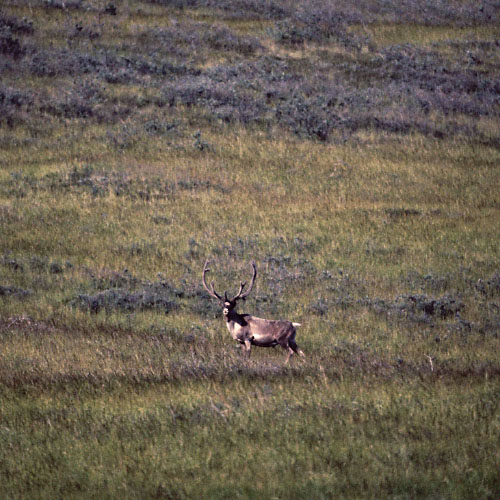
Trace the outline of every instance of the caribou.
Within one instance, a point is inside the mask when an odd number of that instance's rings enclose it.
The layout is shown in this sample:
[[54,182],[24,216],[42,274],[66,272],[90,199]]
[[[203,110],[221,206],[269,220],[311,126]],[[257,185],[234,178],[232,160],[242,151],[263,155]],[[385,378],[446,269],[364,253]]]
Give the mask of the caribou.
[[252,346],[265,347],[274,347],[279,345],[287,351],[286,363],[287,365],[292,355],[297,354],[305,358],[304,353],[299,349],[295,340],[296,328],[301,324],[285,320],[270,320],[261,318],[248,314],[239,314],[235,309],[238,300],[245,300],[252,291],[257,275],[256,262],[252,262],[253,273],[249,287],[245,291],[246,281],[240,282],[239,292],[230,300],[225,290],[223,298],[215,289],[213,280],[208,287],[206,280],[206,275],[210,270],[208,266],[210,260],[206,259],[202,275],[202,283],[209,295],[220,302],[223,308],[223,313],[227,327],[233,339],[241,344],[242,350],[250,357]]

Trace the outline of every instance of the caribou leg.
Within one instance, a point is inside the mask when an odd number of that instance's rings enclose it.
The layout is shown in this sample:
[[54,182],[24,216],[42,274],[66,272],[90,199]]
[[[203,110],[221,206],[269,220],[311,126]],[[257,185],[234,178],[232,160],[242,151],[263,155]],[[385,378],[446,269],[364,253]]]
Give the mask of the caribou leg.
[[301,356],[303,358],[305,358],[305,354],[299,349],[295,340],[289,340],[286,348],[288,352],[288,353],[287,357],[285,361],[285,365],[288,364],[290,359],[293,355],[293,354],[297,354]]
[[297,344],[294,339],[289,341],[289,346],[293,351],[295,353],[299,355],[303,358],[305,358],[305,355],[302,350],[299,349]]
[[245,350],[247,354],[247,358],[250,359],[251,349],[251,341],[249,340],[245,340],[244,347]]

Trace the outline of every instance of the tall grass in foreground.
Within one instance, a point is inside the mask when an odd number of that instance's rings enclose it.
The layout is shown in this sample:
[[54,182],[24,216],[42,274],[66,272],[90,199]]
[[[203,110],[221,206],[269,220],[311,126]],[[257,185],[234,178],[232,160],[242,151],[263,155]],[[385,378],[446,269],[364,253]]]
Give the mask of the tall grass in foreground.
[[[3,487],[6,495],[84,497],[92,496],[108,497],[211,498],[271,498],[400,497],[495,498],[497,480],[498,451],[495,441],[498,436],[498,412],[491,402],[498,398],[498,388],[489,384],[464,384],[460,393],[450,394],[450,387],[436,380],[431,383],[403,381],[399,378],[381,383],[369,378],[331,382],[292,374],[255,375],[242,368],[240,375],[227,382],[185,381],[181,386],[116,384],[111,390],[83,384],[23,401],[7,399],[3,411],[2,439],[10,451],[4,450],[2,462],[12,472]],[[14,458],[23,448],[22,463]],[[28,428],[22,435],[14,430]]]
[[[499,130],[497,13],[493,1],[433,3],[398,2],[391,8],[379,1],[334,5],[263,2],[30,2],[11,0],[0,11],[0,441],[0,498],[61,498],[270,499],[405,498],[496,499],[500,494],[500,360]],[[239,310],[270,318],[286,318],[302,323],[296,339],[308,358],[285,367],[280,349],[253,349],[251,360],[244,360],[226,330],[218,307],[200,285],[202,264],[210,256],[217,289],[236,291],[239,281],[249,278],[249,261],[255,260],[260,272],[253,295]]]

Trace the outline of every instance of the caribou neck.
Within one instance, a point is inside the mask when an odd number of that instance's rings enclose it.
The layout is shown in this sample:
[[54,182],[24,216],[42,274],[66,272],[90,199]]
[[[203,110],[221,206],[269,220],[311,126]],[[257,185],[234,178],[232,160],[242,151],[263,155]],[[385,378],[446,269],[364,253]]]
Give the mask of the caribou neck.
[[225,314],[225,319],[227,323],[236,323],[242,326],[247,323],[246,322],[243,316],[235,311],[236,310],[231,310],[226,316]]

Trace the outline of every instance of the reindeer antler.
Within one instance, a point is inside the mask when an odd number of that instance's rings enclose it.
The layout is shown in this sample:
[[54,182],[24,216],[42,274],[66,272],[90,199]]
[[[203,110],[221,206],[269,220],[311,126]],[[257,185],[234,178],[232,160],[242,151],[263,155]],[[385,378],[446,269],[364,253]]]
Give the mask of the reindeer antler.
[[212,281],[209,288],[206,282],[206,273],[210,271],[211,270],[207,267],[209,262],[208,258],[205,262],[203,270],[202,278],[202,282],[205,288],[209,294],[213,297],[217,299],[221,302],[224,302],[224,299],[215,291],[214,286],[214,282]]
[[239,300],[241,299],[245,300],[246,297],[250,294],[252,290],[257,276],[257,272],[256,265],[254,261],[253,260],[251,264],[253,268],[253,276],[252,276],[250,285],[247,291],[243,293],[243,291],[246,285],[246,281],[242,282],[240,282],[240,288],[238,293],[230,300],[233,301]]

